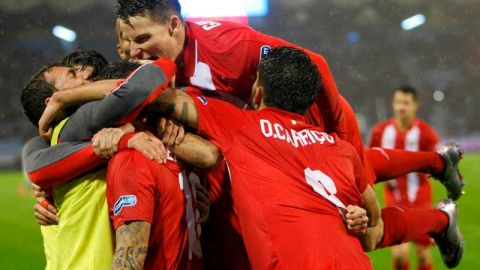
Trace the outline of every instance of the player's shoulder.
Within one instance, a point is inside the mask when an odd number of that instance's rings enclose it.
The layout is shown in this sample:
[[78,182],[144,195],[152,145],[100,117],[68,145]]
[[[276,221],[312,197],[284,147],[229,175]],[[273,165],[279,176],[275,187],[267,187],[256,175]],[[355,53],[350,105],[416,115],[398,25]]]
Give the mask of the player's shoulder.
[[380,132],[384,132],[383,131],[387,126],[392,125],[392,121],[393,120],[389,119],[387,120],[386,120],[379,122],[373,126],[372,131],[372,133]]
[[215,20],[208,20],[204,21],[193,22],[189,21],[186,22],[187,30],[187,34],[192,35],[196,38],[202,39],[215,37],[232,36],[229,34],[248,33],[254,31],[253,29],[246,25],[241,24],[227,21]]
[[334,151],[337,151],[347,153],[354,152],[355,150],[351,143],[347,142],[347,141],[342,139],[335,133],[326,133],[322,132],[322,135],[326,137],[326,142],[328,142],[321,145],[327,146],[331,146]]
[[425,136],[433,137],[437,137],[437,133],[433,127],[425,121],[421,119],[417,119],[417,125],[420,130],[421,133]]
[[423,129],[434,130],[432,126],[425,121],[425,120],[417,118],[417,126],[421,129]]
[[436,134],[436,132],[434,128],[429,124],[425,121],[421,119],[417,119],[417,125],[419,128],[421,132],[426,133],[432,134]]

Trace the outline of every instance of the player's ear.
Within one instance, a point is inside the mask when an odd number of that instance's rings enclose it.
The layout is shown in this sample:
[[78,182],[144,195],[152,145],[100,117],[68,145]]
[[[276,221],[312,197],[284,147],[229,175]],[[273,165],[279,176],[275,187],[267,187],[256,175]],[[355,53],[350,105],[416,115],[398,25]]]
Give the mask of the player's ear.
[[48,104],[51,98],[49,97],[44,100],[45,105],[49,105]]
[[416,99],[414,104],[415,108],[415,111],[419,111],[418,110],[420,106],[420,102],[417,100]]
[[254,97],[253,98],[253,104],[256,106],[260,106],[260,105],[262,102],[264,93],[264,89],[263,86],[259,86],[257,85]]
[[181,29],[182,23],[181,19],[176,15],[171,15],[169,21],[169,32],[171,36],[172,36],[177,33]]

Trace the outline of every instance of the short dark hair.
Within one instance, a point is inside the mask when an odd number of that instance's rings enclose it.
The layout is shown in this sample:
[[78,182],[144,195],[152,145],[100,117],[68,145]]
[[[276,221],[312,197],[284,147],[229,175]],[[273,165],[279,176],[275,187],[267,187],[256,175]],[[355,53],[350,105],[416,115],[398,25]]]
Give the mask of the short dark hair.
[[115,63],[109,65],[98,72],[97,76],[93,77],[94,82],[95,81],[111,79],[122,79],[127,78],[129,74],[130,74],[136,69],[141,66],[138,64],[133,62],[127,61],[123,61]]
[[259,85],[264,88],[264,101],[266,105],[299,114],[305,114],[313,103],[321,86],[320,77],[317,66],[313,63],[308,55],[302,51],[291,47],[279,47],[274,49],[260,61],[259,68]]
[[42,114],[46,107],[45,100],[46,99],[52,96],[55,90],[54,86],[48,83],[45,78],[45,73],[50,71],[54,67],[63,65],[59,63],[51,63],[43,67],[28,81],[23,90],[21,94],[21,104],[23,108],[24,113],[31,122],[37,127]]
[[92,78],[96,76],[98,72],[108,65],[108,61],[98,52],[94,50],[79,50],[71,53],[64,57],[64,59],[60,62],[66,66],[70,66],[81,65],[83,69],[89,66],[93,67]]
[[117,6],[116,13],[120,19],[128,22],[128,17],[141,16],[150,16],[163,22],[167,20],[170,15],[175,14],[180,17],[181,13],[181,6],[178,0],[117,0]]
[[418,94],[415,88],[409,85],[404,85],[395,89],[394,93],[399,92],[401,92],[405,94],[409,94],[413,96],[414,101],[418,101]]

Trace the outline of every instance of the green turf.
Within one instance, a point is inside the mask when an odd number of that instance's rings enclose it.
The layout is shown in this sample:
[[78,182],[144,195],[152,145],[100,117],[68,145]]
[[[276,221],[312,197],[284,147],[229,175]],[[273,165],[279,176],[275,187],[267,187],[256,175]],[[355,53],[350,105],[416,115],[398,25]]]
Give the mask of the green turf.
[[[43,255],[42,242],[39,228],[32,217],[34,200],[28,192],[22,195],[18,191],[23,185],[23,175],[18,172],[0,172],[0,245],[0,269],[42,269],[45,262]],[[480,269],[480,244],[480,231],[477,227],[478,219],[475,213],[476,205],[480,203],[480,182],[476,179],[480,174],[480,154],[468,154],[462,162],[461,170],[467,182],[466,193],[458,202],[460,209],[460,225],[466,240],[465,256],[458,269]],[[390,252],[387,248],[370,254],[375,269],[390,269]],[[445,197],[445,189],[434,181],[435,201]],[[441,261],[438,251],[434,248],[433,252],[435,269],[446,269]],[[410,269],[416,269],[414,264]]]
[[[460,227],[465,239],[465,249],[464,258],[457,269],[466,269],[464,270],[480,269],[480,253],[480,231],[478,226],[480,223],[478,218],[475,213],[476,206],[480,204],[480,183],[479,179],[480,173],[480,154],[466,154],[464,159],[462,160],[460,168],[465,180],[466,184],[465,188],[466,194],[460,198],[458,202],[459,210]],[[391,253],[390,249],[383,249],[369,254],[375,269],[391,269]],[[434,192],[434,202],[446,197],[446,190],[436,181],[432,181]],[[436,247],[432,247],[432,253],[434,260],[434,269],[447,269],[443,264],[439,253]],[[416,269],[416,263],[414,251],[414,247],[410,246],[410,269]],[[376,190],[381,202],[383,199],[381,189],[381,185],[376,185]]]
[[28,191],[23,192],[19,189],[25,189],[23,182],[23,175],[18,172],[2,172],[0,175],[0,228],[0,269],[43,269],[45,262],[43,254],[42,241],[39,227],[35,222],[33,215],[34,198]]

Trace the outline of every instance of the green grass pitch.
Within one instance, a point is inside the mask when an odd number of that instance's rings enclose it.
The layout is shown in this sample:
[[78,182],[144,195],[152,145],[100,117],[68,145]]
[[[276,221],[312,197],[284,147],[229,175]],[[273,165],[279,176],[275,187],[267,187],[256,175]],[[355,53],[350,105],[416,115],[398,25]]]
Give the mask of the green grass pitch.
[[[0,269],[30,269],[44,269],[45,260],[43,254],[43,246],[39,228],[33,219],[33,210],[34,200],[29,191],[23,190],[23,175],[18,172],[0,172]],[[480,269],[480,243],[480,231],[478,227],[480,220],[475,213],[476,206],[480,204],[480,154],[467,154],[461,164],[461,169],[467,184],[465,189],[466,193],[458,202],[460,210],[460,226],[466,242],[464,258],[460,265],[457,269]],[[375,269],[391,269],[390,250],[384,249],[369,254]],[[434,193],[435,201],[445,197],[446,193],[443,187],[434,180]],[[434,269],[446,269],[442,262],[436,247],[433,247]],[[411,252],[411,269],[417,269],[412,247]],[[377,192],[381,198],[381,187],[377,186]]]

